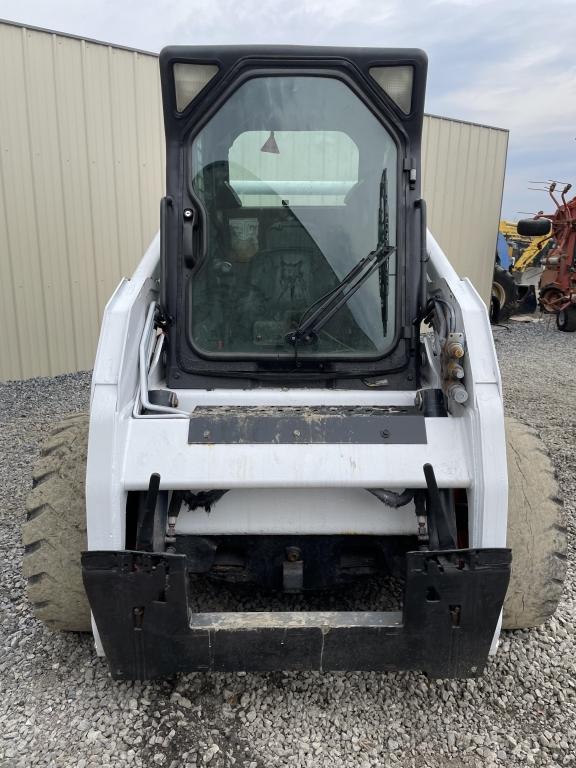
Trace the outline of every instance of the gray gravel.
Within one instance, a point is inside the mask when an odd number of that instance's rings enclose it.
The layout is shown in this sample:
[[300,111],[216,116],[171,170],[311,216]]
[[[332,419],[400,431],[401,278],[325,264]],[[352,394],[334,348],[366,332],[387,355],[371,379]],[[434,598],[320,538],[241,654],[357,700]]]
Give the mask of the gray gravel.
[[416,673],[378,674],[194,674],[150,685],[111,682],[105,663],[94,656],[90,637],[52,634],[31,616],[24,598],[19,531],[38,442],[61,415],[88,407],[89,375],[83,374],[0,385],[0,448],[5,458],[0,479],[0,553],[0,768],[135,766],[189,767],[344,766],[432,766],[446,768],[505,766],[575,766],[576,722],[574,535],[576,472],[573,457],[576,434],[575,404],[576,337],[542,323],[495,330],[509,412],[536,428],[553,454],[570,530],[570,565],[565,595],[556,618],[537,631],[506,633],[497,657],[490,662],[483,679],[464,681],[431,681]]

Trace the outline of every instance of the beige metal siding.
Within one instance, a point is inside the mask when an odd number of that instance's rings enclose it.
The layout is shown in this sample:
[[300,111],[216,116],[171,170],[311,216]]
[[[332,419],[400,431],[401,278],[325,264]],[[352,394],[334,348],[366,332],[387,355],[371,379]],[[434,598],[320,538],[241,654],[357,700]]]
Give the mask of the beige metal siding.
[[[0,379],[16,379],[92,368],[102,309],[121,276],[130,275],[158,226],[159,201],[163,190],[164,145],[157,56],[10,24],[0,23],[0,318],[4,341],[0,364]],[[436,118],[426,118],[424,138],[424,190],[429,203],[429,225],[461,274],[469,275],[486,300],[488,296],[501,200],[507,132]]]
[[0,24],[0,312],[4,341],[0,365],[0,379],[47,375],[92,368],[103,306],[122,275],[130,275],[157,228],[159,204],[163,186],[163,134],[157,57],[12,25]]
[[461,277],[469,277],[484,300],[488,302],[490,296],[507,152],[508,131],[427,115],[424,124],[422,152],[423,195],[427,201],[429,227]]

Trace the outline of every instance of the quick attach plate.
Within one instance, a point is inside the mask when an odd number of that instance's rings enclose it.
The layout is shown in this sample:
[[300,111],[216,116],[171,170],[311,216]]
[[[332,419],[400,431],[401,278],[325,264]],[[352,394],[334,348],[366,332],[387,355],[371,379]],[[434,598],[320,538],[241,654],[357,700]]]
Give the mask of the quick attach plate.
[[191,415],[188,439],[188,444],[425,444],[427,440],[424,416],[412,407],[298,407],[294,406],[276,407],[220,407],[197,407]]
[[194,613],[190,609],[189,592],[195,585],[189,582],[186,555],[121,551],[91,551],[81,554],[84,585],[113,677],[119,679],[149,679],[188,671],[359,670],[421,670],[436,678],[480,676],[489,652],[509,581],[511,556],[510,549],[475,549],[467,550],[409,552],[406,557],[406,577],[402,612],[295,612]]

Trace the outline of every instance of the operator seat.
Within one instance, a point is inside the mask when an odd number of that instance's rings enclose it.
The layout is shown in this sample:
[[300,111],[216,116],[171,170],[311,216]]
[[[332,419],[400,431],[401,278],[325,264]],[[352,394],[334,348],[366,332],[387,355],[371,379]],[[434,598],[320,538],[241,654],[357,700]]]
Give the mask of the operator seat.
[[[317,288],[318,272],[326,268],[326,260],[314,241],[299,221],[293,220],[280,220],[271,225],[264,236],[265,247],[254,255],[251,263],[250,276],[251,286],[262,295],[270,309],[281,312],[289,308],[297,308],[303,311],[314,298]],[[323,286],[331,287],[324,278],[319,280]],[[329,277],[335,285],[336,279],[333,273]]]
[[284,217],[267,228],[264,239],[265,246],[253,257],[250,267],[250,289],[247,293],[243,315],[244,334],[255,343],[263,345],[281,343],[289,330],[298,324],[304,311],[315,301],[338,284],[339,279],[313,238],[298,219]]

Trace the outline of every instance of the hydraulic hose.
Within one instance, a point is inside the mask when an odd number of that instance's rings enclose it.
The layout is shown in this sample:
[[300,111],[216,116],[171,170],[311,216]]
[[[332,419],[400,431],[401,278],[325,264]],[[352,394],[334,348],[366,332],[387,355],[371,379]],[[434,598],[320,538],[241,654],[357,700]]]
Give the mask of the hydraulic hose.
[[399,493],[390,490],[382,489],[366,489],[372,494],[389,507],[397,508],[407,505],[414,497],[415,490],[407,489]]

